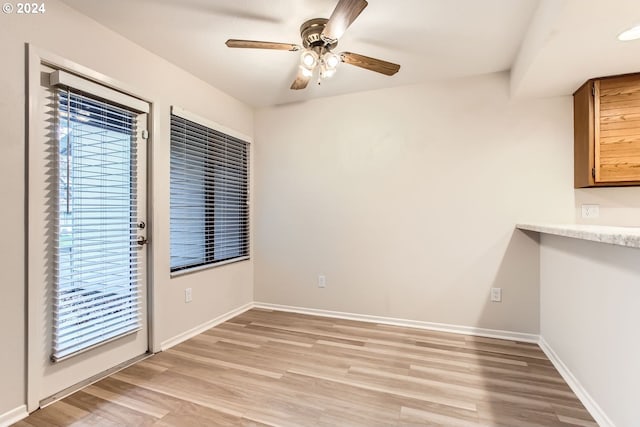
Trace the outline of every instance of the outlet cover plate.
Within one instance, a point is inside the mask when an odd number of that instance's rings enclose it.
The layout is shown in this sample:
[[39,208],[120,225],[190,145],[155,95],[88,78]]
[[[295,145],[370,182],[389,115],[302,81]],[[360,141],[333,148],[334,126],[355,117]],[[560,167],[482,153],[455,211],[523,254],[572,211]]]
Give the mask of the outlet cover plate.
[[318,278],[318,287],[321,288],[325,288],[326,286],[326,277],[323,275],[319,275]]
[[502,298],[502,289],[500,288],[491,288],[491,301],[494,302],[501,302]]
[[598,218],[599,216],[599,205],[597,204],[585,204],[581,205],[581,214],[582,218],[587,219],[591,219]]

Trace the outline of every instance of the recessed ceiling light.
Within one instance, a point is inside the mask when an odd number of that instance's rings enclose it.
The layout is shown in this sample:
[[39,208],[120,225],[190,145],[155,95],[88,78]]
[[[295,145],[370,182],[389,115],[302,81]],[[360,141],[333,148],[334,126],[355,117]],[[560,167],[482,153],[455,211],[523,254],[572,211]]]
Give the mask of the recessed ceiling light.
[[623,41],[629,41],[633,40],[640,39],[640,25],[637,25],[623,32],[618,35],[618,40]]

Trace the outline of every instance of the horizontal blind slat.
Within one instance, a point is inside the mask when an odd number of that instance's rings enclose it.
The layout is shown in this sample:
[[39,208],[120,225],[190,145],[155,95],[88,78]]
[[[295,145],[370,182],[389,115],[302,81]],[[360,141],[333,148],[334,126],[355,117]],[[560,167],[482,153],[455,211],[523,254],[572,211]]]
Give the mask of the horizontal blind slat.
[[54,356],[54,360],[59,360],[68,356],[71,354],[76,353],[100,343],[106,342],[112,339],[140,329],[140,324],[139,319],[134,318],[123,321],[115,322],[104,327],[98,332],[78,338],[74,341],[71,341],[60,347]]
[[[96,331],[100,329],[99,323],[109,323],[120,318],[128,318],[137,316],[139,305],[142,303],[136,299],[130,302],[127,306],[119,310],[117,305],[101,308],[101,312],[96,311],[92,312],[87,312],[80,316],[74,318],[74,322],[69,325],[62,323],[55,330],[59,341],[62,344],[77,337],[78,332],[86,333]],[[85,327],[78,327],[75,322],[81,323]],[[98,322],[91,322],[94,320],[98,320]],[[110,312],[105,314],[102,312]]]

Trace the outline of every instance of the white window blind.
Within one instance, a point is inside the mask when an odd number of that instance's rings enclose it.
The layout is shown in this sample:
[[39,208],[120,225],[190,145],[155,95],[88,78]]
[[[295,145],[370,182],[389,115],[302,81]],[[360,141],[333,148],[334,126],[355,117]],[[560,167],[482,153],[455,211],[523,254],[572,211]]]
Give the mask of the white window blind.
[[249,144],[242,140],[172,113],[171,122],[170,224],[171,272],[200,267],[225,261],[248,259],[249,254]]
[[136,234],[137,218],[136,175],[136,113],[90,96],[67,89],[55,88],[53,94],[53,104],[50,110],[51,121],[56,124],[56,132],[52,139],[57,160],[51,163],[50,176],[56,177],[57,187],[55,194],[57,208],[54,245],[55,259],[53,303],[53,342],[52,361],[58,361],[119,337],[137,331],[140,327],[140,287],[138,279],[138,268]]

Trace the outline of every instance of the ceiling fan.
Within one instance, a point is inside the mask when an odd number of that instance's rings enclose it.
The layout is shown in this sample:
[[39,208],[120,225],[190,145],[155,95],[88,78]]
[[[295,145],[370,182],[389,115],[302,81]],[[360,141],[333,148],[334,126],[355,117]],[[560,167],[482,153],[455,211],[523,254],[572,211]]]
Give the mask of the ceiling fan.
[[339,63],[342,62],[386,75],[391,76],[399,71],[400,65],[350,52],[333,53],[333,49],[337,47],[338,40],[361,13],[368,4],[366,0],[339,0],[329,19],[317,18],[306,21],[300,27],[302,46],[297,44],[231,39],[227,40],[226,45],[231,48],[251,48],[296,51],[302,51],[301,59],[296,78],[290,88],[296,90],[305,89],[317,69],[319,79],[330,77],[334,74]]

